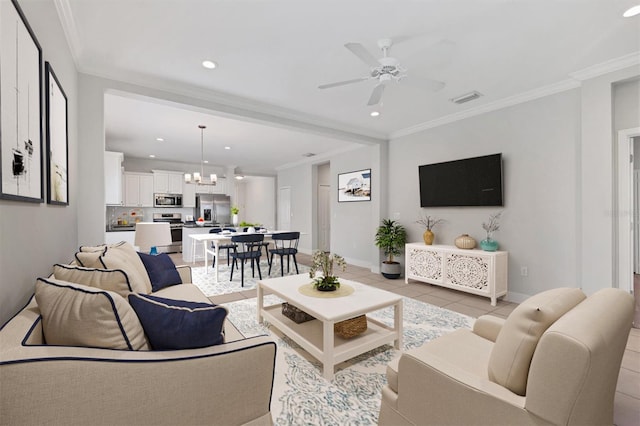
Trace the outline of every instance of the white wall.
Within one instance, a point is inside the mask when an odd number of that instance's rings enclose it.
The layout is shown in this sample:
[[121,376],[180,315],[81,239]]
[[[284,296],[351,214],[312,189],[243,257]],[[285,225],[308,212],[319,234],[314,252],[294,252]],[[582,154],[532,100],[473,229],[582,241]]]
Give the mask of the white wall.
[[[33,293],[36,278],[49,276],[53,263],[70,261],[77,247],[77,205],[83,201],[78,195],[78,185],[82,177],[78,169],[78,140],[76,127],[78,111],[77,97],[78,93],[77,73],[52,1],[25,2],[21,1],[20,5],[42,48],[43,66],[43,103],[45,94],[44,83],[44,61],[50,62],[67,96],[68,114],[69,161],[68,165],[69,187],[69,206],[50,206],[45,203],[39,204],[0,200],[0,270],[2,274],[0,281],[0,324],[4,323],[24,305]],[[43,118],[43,153],[46,146],[44,116]],[[46,201],[46,183],[44,193]]]
[[239,216],[239,220],[251,223],[258,223],[270,229],[275,229],[276,225],[276,203],[275,178],[271,177],[257,177],[254,176],[246,178],[238,183],[239,202],[238,206],[240,210]]
[[276,183],[276,200],[279,195],[280,189],[284,187],[291,187],[291,208],[290,229],[301,233],[298,249],[304,253],[311,253],[313,248],[312,243],[312,237],[313,229],[312,225],[313,209],[315,204],[312,201],[312,164],[305,165],[286,169],[278,171]]
[[[502,250],[509,250],[509,290],[513,298],[539,291],[559,286],[577,286],[576,231],[576,199],[577,159],[580,125],[580,93],[577,89],[470,118],[391,141],[389,160],[389,213],[407,228],[410,241],[422,241],[423,227],[415,222],[423,212],[447,221],[434,229],[437,244],[453,245],[455,238],[464,232],[479,241],[487,235],[481,225],[492,213],[503,211],[500,230],[493,235]],[[490,154],[503,153],[503,177],[504,207],[420,208],[418,170],[419,165]],[[528,276],[524,277],[519,274],[522,266],[528,267]]]

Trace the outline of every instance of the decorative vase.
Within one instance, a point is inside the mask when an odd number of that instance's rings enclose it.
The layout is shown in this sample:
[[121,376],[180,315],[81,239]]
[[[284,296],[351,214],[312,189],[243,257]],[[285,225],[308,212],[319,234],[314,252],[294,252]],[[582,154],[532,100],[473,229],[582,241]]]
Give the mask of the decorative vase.
[[427,245],[432,245],[435,237],[434,233],[431,230],[427,229],[423,234],[424,243]]
[[456,247],[462,249],[471,249],[475,248],[477,243],[475,239],[467,234],[463,234],[456,238],[454,242]]
[[236,227],[238,224],[238,216],[237,214],[233,214],[232,217],[232,222],[234,227]]
[[480,243],[480,247],[485,251],[487,251],[492,252],[497,250],[498,248],[498,242],[488,237],[488,238],[481,241]]

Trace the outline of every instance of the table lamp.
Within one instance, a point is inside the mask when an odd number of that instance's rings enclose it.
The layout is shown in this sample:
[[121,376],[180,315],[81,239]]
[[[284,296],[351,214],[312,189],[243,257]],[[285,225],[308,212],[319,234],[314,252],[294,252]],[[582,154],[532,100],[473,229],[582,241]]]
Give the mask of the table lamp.
[[136,224],[134,244],[139,247],[139,251],[144,252],[149,251],[149,254],[154,255],[158,255],[157,246],[169,246],[172,242],[170,228],[170,224],[165,222],[160,222],[156,223],[152,222],[140,222]]

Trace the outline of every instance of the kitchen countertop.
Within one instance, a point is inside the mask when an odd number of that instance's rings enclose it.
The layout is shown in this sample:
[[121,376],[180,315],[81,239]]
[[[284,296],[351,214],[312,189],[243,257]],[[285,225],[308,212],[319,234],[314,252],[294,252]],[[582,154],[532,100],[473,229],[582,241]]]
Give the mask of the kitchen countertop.
[[135,231],[135,225],[116,225],[114,226],[107,226],[106,228],[106,232],[118,232]]

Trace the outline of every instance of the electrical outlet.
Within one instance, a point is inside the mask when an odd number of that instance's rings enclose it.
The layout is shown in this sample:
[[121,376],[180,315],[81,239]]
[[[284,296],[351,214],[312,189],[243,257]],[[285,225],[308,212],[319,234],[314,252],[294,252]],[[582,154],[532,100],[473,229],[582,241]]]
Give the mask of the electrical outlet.
[[522,266],[521,269],[521,276],[526,276],[524,277],[528,276],[528,267],[526,266]]

